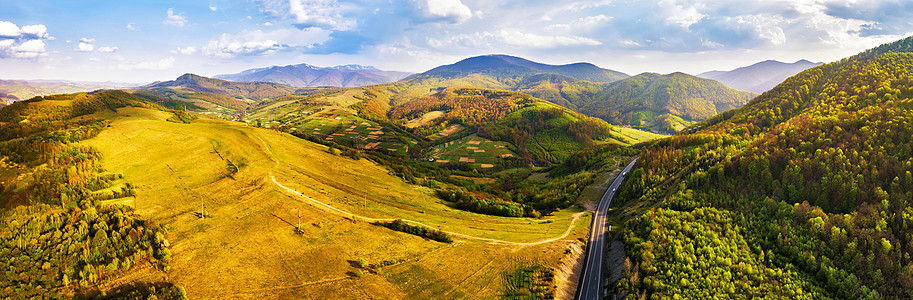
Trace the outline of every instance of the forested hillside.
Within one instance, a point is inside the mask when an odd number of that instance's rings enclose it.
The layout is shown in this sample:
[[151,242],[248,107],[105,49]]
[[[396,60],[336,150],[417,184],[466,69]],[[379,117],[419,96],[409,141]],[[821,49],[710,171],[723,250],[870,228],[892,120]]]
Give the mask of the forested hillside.
[[[100,166],[101,154],[93,148],[81,145],[80,141],[93,137],[106,127],[109,121],[89,116],[126,106],[158,107],[142,102],[142,98],[121,91],[109,91],[92,94],[85,93],[39,97],[15,103],[0,110],[0,242],[0,265],[4,271],[0,276],[0,296],[17,298],[40,297],[57,298],[67,296],[97,297],[97,284],[113,280],[134,268],[152,266],[163,268],[170,257],[168,242],[163,238],[164,229],[150,221],[139,218],[130,207],[103,203],[107,200],[135,196],[134,187],[119,174],[108,173]],[[182,292],[167,282],[151,282],[143,284],[159,286],[158,297],[178,298]]]
[[675,73],[664,75],[652,73],[643,73],[611,84],[588,98],[581,98],[575,102],[579,112],[604,119],[613,124],[624,124],[657,132],[673,133],[696,121],[701,121],[722,112],[740,107],[749,101],[755,94],[732,89],[716,81],[696,77],[682,73]]
[[442,89],[450,87],[471,86],[481,88],[499,89],[520,92],[551,102],[589,116],[602,119],[612,124],[629,126],[654,132],[673,133],[695,122],[703,120],[724,111],[740,107],[749,101],[755,94],[732,89],[716,81],[679,73],[663,75],[652,73],[645,73],[631,77],[624,74],[582,63],[560,66],[546,65],[515,57],[500,55],[489,55],[469,58],[451,65],[446,65],[407,78],[395,86],[426,86],[430,89]]
[[913,296],[913,226],[913,149],[913,81],[913,38],[908,38],[843,60],[801,72],[743,107],[685,129],[683,134],[654,143],[642,151],[638,167],[623,186],[621,199],[627,202],[624,211],[630,219],[624,228],[630,268],[619,289],[629,294],[656,297],[706,298],[712,295],[734,297],[840,298],[853,299],[908,298]]

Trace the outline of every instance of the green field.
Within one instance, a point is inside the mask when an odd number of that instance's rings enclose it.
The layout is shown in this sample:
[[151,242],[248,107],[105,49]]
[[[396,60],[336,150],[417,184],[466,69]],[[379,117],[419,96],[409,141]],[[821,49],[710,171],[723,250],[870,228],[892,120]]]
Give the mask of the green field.
[[628,145],[632,145],[637,144],[643,142],[654,140],[662,138],[667,137],[667,135],[659,134],[632,128],[619,126],[615,126],[614,128],[618,136],[626,140]]
[[[560,211],[543,219],[493,217],[454,209],[434,196],[430,189],[407,184],[384,169],[364,159],[358,161],[328,153],[327,148],[283,133],[230,122],[204,118],[188,124],[166,122],[169,113],[137,108],[122,108],[109,128],[85,143],[101,150],[105,169],[121,174],[136,187],[137,197],[117,201],[134,206],[139,214],[168,225],[173,259],[166,273],[151,269],[135,270],[130,278],[150,278],[165,276],[184,287],[192,298],[246,297],[251,298],[496,298],[503,294],[506,283],[501,275],[515,267],[515,261],[540,261],[553,266],[564,257],[564,250],[588,233],[589,215],[573,209]],[[406,219],[457,234],[454,244],[443,244],[360,221],[361,217]],[[395,259],[404,261],[358,277],[359,268],[352,262],[362,259],[372,264]],[[293,233],[300,210],[303,235]],[[279,187],[277,183],[323,204],[317,203]],[[198,217],[203,204],[207,218]]]

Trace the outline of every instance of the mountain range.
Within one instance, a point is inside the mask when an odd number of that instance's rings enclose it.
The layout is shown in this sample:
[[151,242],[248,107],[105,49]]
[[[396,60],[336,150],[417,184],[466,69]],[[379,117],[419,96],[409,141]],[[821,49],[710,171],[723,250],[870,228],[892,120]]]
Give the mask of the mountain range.
[[768,60],[756,63],[749,66],[739,68],[728,71],[711,71],[702,73],[697,75],[699,77],[716,80],[736,89],[758,93],[766,92],[789,77],[810,68],[822,65],[823,63],[817,63],[802,59],[793,63],[788,63],[772,60]]
[[352,65],[343,65],[331,67],[319,67],[307,64],[296,64],[298,65],[276,66],[246,70],[236,74],[229,74],[217,75],[212,78],[241,82],[271,82],[284,84],[296,87],[322,87],[326,86],[347,88],[386,83],[398,81],[411,74],[406,72],[388,71],[380,70],[371,66]]
[[672,133],[694,122],[703,120],[720,112],[739,107],[750,100],[755,94],[730,88],[714,80],[700,78],[682,73],[666,74],[644,73],[632,77],[621,72],[600,68],[587,62],[564,65],[549,65],[507,55],[487,55],[465,59],[454,64],[441,66],[406,78],[402,82],[442,88],[465,85],[522,92],[574,110],[583,114],[603,119],[612,124],[632,126],[654,132]]

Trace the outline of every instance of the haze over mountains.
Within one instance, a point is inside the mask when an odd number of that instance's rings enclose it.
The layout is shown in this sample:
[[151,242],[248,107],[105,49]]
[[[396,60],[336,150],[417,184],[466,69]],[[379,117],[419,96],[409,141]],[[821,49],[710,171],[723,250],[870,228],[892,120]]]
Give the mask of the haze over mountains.
[[758,93],[766,92],[789,77],[807,69],[824,64],[819,62],[815,63],[804,59],[792,63],[788,63],[772,60],[767,60],[748,66],[735,69],[728,71],[711,71],[702,73],[697,75],[699,77],[716,80],[736,89]]
[[111,82],[90,82],[59,80],[4,80],[0,79],[0,105],[11,103],[15,101],[24,100],[37,96],[91,91],[101,89],[122,88],[134,86],[136,84]]
[[319,67],[307,64],[296,64],[298,65],[276,66],[246,70],[236,74],[225,74],[213,76],[213,78],[240,82],[253,82],[257,81],[281,83],[296,87],[313,87],[330,86],[347,88],[386,83],[397,81],[411,74],[407,72],[388,71],[380,70],[371,66],[352,65],[343,65],[331,67]]

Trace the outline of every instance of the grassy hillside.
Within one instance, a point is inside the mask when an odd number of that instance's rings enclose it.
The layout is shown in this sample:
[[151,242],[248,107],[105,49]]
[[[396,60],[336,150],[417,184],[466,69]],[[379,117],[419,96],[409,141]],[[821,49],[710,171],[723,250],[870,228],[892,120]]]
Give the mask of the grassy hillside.
[[[245,297],[268,298],[354,298],[367,296],[389,298],[492,298],[531,291],[505,274],[522,274],[531,268],[537,270],[535,295],[553,295],[554,269],[588,232],[589,216],[578,209],[560,210],[540,219],[487,216],[454,209],[455,204],[440,200],[435,189],[409,184],[398,172],[368,160],[339,155],[339,151],[284,133],[211,118],[176,118],[184,112],[168,110],[144,100],[148,98],[117,91],[94,94],[66,95],[17,103],[0,111],[3,193],[0,252],[17,260],[4,260],[3,295],[14,298],[33,296],[125,296],[145,298],[151,293],[160,299]],[[450,245],[373,224],[378,221],[388,222],[401,218],[406,225],[441,230],[455,241]]]
[[[327,152],[328,148],[280,132],[204,118],[187,125],[163,121],[166,115],[145,109],[123,109],[109,128],[87,143],[105,155],[104,167],[120,171],[137,186],[137,196],[127,202],[140,214],[156,218],[173,228],[168,235],[173,255],[169,276],[193,297],[209,298],[242,297],[266,297],[349,298],[366,296],[390,298],[497,298],[507,283],[500,274],[512,270],[519,261],[539,261],[546,266],[554,266],[570,243],[585,234],[587,218],[577,218],[577,211],[562,211],[544,220],[485,216],[457,210],[434,196],[434,190],[411,185],[391,175],[389,170],[364,159],[355,160]],[[451,245],[437,242],[371,224],[366,218],[406,219],[454,233],[457,242]],[[525,246],[513,243],[541,241],[558,237],[557,241]],[[300,209],[303,234],[294,234]],[[373,269],[360,266],[362,260],[367,264],[390,265]],[[202,204],[205,208],[206,219],[196,216]],[[561,237],[571,227],[570,235]]]
[[[91,117],[95,115],[110,115],[116,109],[133,106],[170,116],[169,112],[159,111],[157,106],[141,102],[141,98],[122,92],[112,91],[99,93],[46,96],[15,103],[0,110],[0,242],[0,257],[5,257],[0,264],[6,272],[0,274],[0,296],[7,298],[46,297],[50,298],[79,297],[96,297],[107,294],[124,296],[131,291],[138,299],[153,295],[167,299],[179,299],[184,291],[161,276],[171,258],[165,229],[149,218],[135,213],[131,207],[114,204],[120,199],[135,196],[134,183],[115,170],[105,169],[102,165],[104,154],[95,148],[84,145],[80,142],[96,136],[110,124],[110,120]],[[144,288],[157,286],[157,292]],[[131,278],[128,285],[125,278]]]
[[641,161],[621,190],[621,200],[628,203],[622,211],[629,220],[625,228],[630,269],[620,288],[624,293],[657,297],[704,297],[723,294],[732,297],[757,297],[775,295],[791,298],[826,298],[859,299],[904,298],[913,297],[913,263],[910,259],[911,250],[910,218],[913,181],[913,130],[913,85],[908,79],[913,68],[913,38],[907,38],[828,65],[809,69],[793,77],[739,109],[720,115],[685,130],[686,134],[655,142],[641,153]]

